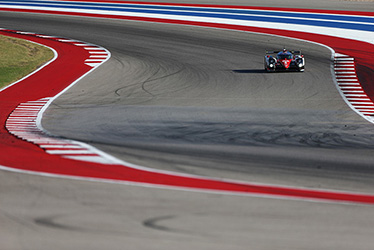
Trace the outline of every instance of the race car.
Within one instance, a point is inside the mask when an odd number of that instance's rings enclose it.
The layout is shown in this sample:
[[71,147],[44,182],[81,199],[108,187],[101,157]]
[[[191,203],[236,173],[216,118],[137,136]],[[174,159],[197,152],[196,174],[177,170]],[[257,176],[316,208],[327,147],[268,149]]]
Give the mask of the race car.
[[268,72],[283,71],[296,71],[303,72],[305,67],[305,59],[303,55],[302,56],[301,51],[288,51],[285,49],[281,50],[283,51],[266,51],[266,54],[264,60],[264,64],[265,70]]

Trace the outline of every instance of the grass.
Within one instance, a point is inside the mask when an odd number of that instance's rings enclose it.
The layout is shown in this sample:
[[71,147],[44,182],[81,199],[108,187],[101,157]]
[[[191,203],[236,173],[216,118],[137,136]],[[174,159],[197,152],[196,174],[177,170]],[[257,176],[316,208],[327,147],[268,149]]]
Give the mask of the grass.
[[32,72],[53,58],[54,56],[53,52],[49,49],[45,47],[23,40],[0,35],[0,89],[18,80]]

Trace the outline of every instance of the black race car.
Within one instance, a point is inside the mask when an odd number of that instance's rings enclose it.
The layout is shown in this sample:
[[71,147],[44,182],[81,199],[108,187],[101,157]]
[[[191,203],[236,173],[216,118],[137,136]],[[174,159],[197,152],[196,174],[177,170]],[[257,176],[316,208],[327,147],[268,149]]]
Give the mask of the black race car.
[[281,50],[283,51],[266,51],[266,54],[264,60],[264,67],[267,72],[284,71],[296,71],[303,72],[305,67],[305,59],[303,55],[302,56],[301,51],[288,51],[285,49]]

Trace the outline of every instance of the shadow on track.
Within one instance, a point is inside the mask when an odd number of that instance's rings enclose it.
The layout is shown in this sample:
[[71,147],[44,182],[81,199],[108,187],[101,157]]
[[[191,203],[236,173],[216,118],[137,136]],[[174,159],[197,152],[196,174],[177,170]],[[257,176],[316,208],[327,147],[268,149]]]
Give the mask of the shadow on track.
[[265,73],[267,72],[263,69],[243,69],[239,70],[233,70],[234,73],[248,74],[251,73]]

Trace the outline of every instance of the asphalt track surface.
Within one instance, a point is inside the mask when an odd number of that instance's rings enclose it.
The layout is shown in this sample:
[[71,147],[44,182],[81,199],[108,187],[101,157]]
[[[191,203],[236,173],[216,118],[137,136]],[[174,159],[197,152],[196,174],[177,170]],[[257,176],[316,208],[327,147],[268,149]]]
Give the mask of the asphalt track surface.
[[[156,24],[19,14],[0,13],[1,22],[4,27],[68,37],[98,44],[110,50],[113,58],[56,100],[45,116],[43,126],[55,134],[87,142],[119,158],[145,166],[187,173],[251,181],[306,187],[373,193],[372,125],[350,110],[341,98],[332,80],[330,50],[317,45],[274,37],[229,31]],[[183,249],[373,249],[373,208],[369,206],[332,204],[207,194],[48,178],[0,171],[1,249],[172,249],[177,247]],[[279,48],[285,45],[302,49],[307,59],[306,73],[276,74],[265,74],[262,69],[263,50]]]

